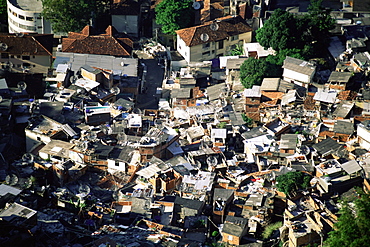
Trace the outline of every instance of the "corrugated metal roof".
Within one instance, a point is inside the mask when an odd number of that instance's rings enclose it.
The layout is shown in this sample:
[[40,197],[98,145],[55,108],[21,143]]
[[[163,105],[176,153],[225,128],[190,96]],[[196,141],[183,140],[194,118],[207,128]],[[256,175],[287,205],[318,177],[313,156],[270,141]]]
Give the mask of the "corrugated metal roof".
[[64,131],[71,137],[76,136],[77,134],[72,128],[69,124],[66,124],[62,125],[63,132]]
[[249,89],[245,89],[244,92],[244,96],[247,97],[261,97],[261,86],[258,86],[254,85],[253,87]]
[[0,196],[3,196],[9,193],[10,194],[14,195],[15,196],[21,193],[21,190],[18,189],[11,186],[6,185],[4,184],[0,184]]
[[360,165],[358,164],[356,160],[351,160],[345,163],[341,164],[342,168],[349,174],[352,174],[356,172],[361,170],[362,169]]
[[319,101],[329,103],[334,103],[336,99],[337,93],[336,91],[329,91],[325,89],[318,88],[313,99]]

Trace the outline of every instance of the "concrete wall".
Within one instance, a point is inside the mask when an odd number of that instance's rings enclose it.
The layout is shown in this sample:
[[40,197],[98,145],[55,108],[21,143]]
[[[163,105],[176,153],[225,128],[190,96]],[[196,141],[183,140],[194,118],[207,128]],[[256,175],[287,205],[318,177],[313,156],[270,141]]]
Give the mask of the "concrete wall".
[[116,28],[118,32],[125,33],[126,33],[135,37],[138,37],[139,33],[138,28],[138,16],[134,15],[112,15],[112,26]]
[[182,39],[177,35],[177,50],[184,58],[188,62],[193,62],[209,60],[217,57],[226,55],[233,45],[242,44],[251,42],[252,38],[252,32],[248,32],[240,35],[235,40],[231,40],[231,37],[227,39],[223,40],[223,45],[220,49],[220,41],[214,42],[209,42],[209,46],[202,44],[194,46],[188,47]]
[[[9,33],[32,32],[36,32],[41,34],[45,34],[52,33],[51,26],[49,21],[43,19],[40,12],[36,10],[36,6],[34,11],[26,11],[21,9],[14,5],[9,1],[7,1],[7,6],[9,29]],[[39,4],[36,0],[35,3],[37,5]],[[31,5],[32,7],[32,2]],[[29,7],[31,6],[26,6]]]
[[31,56],[26,55],[31,59],[27,60],[23,58],[25,58],[25,56],[13,54],[9,54],[9,58],[5,58],[1,59],[0,57],[0,63],[5,63],[9,62],[12,64],[12,68],[11,68],[13,72],[24,72],[24,69],[26,69],[31,73],[41,73],[46,74],[51,65],[51,56],[35,56],[31,55]]

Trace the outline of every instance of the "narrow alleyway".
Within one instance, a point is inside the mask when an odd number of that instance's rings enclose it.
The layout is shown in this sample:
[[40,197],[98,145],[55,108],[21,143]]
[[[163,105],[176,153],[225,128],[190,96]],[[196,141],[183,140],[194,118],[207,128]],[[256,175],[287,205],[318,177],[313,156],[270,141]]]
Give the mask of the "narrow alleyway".
[[142,61],[147,67],[146,79],[143,86],[144,90],[137,96],[137,103],[136,107],[142,109],[157,109],[158,107],[159,95],[156,95],[157,87],[162,87],[162,83],[164,76],[164,69],[159,66],[157,60],[152,58],[147,58],[143,57]]

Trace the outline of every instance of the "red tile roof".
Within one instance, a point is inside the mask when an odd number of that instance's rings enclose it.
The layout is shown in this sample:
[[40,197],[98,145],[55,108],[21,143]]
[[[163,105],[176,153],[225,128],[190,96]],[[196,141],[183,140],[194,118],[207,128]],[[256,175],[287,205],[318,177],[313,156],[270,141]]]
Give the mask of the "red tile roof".
[[62,51],[65,52],[77,53],[90,54],[107,55],[116,56],[130,56],[133,48],[133,41],[126,35],[118,32],[114,27],[110,26],[107,28],[103,34],[98,34],[91,26],[87,26],[80,32],[70,32],[67,38],[63,38],[62,43]]
[[12,34],[4,33],[0,35],[0,42],[7,45],[7,49],[1,52],[17,55],[41,55],[52,56],[53,36],[52,34]]
[[[176,32],[185,43],[189,47],[201,44],[206,43],[223,40],[234,35],[241,34],[252,31],[252,28],[239,16],[234,17],[230,16],[225,16],[227,17],[218,18],[216,22],[214,21],[210,21],[200,25],[188,28],[181,29],[176,31]],[[202,33],[208,35],[208,40],[204,42],[201,38]],[[217,23],[217,30],[211,30],[211,23]]]

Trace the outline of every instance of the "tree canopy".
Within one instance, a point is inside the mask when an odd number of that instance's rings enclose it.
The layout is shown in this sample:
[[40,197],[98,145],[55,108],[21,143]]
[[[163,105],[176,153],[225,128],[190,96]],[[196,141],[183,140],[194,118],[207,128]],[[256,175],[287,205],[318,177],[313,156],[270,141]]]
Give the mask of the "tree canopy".
[[322,7],[322,0],[311,0],[307,14],[302,16],[298,16],[281,9],[276,9],[270,17],[261,28],[256,31],[256,40],[266,49],[271,47],[276,51],[276,55],[270,55],[265,60],[247,59],[240,68],[241,80],[243,85],[247,88],[249,88],[256,84],[260,85],[264,77],[280,77],[282,70],[278,68],[282,66],[286,56],[290,56],[304,60],[317,56],[319,57],[325,54],[325,50],[328,44],[329,32],[334,26],[334,20],[330,15],[330,10],[326,9]]
[[328,237],[326,241],[324,242],[324,246],[331,247],[343,246],[350,247],[357,247],[368,246],[370,242],[370,234],[369,236],[370,228],[370,194],[365,194],[362,190],[357,190],[358,194],[358,198],[352,204],[344,200],[341,210],[339,211],[340,215],[337,222],[334,226],[334,230],[330,232]]
[[322,0],[312,0],[308,8],[308,14],[302,16],[298,16],[281,9],[276,9],[271,16],[265,23],[264,26],[256,31],[256,39],[263,47],[267,48],[271,47],[276,51],[278,56],[281,52],[288,53],[293,49],[295,54],[299,54],[303,57],[307,58],[312,56],[314,50],[318,54],[322,54],[323,50],[327,45],[330,30],[334,28],[334,20],[330,15],[330,10],[322,7]]
[[95,17],[98,13],[102,11],[104,7],[104,2],[97,0],[41,0],[43,7],[42,14],[45,19],[51,20],[52,27],[55,32],[61,32],[80,31],[85,26],[89,24],[91,19]]
[[192,23],[194,11],[192,7],[193,1],[191,0],[164,0],[158,4],[155,9],[156,15],[156,24],[162,25],[161,29],[163,33],[170,34],[175,34],[175,31],[184,28],[189,27]]
[[244,61],[242,65],[240,67],[240,76],[241,82],[245,88],[250,88],[254,85],[261,85],[263,78],[268,77],[276,77],[280,76],[281,72],[280,73],[280,68],[274,64],[271,63],[264,59],[256,59],[253,57],[249,57],[248,59]]
[[307,33],[306,32],[307,27],[306,27],[304,22],[297,18],[292,14],[288,12],[281,9],[276,9],[270,17],[264,24],[262,28],[258,29],[256,32],[256,39],[263,47],[267,48],[271,47],[276,51],[287,49],[298,48],[302,49],[304,46]]
[[284,192],[288,197],[292,192],[309,187],[311,178],[308,174],[301,172],[289,172],[285,174],[278,176],[276,180],[276,187],[277,187],[279,191]]
[[7,4],[6,0],[0,0],[0,20],[3,21],[7,21]]

